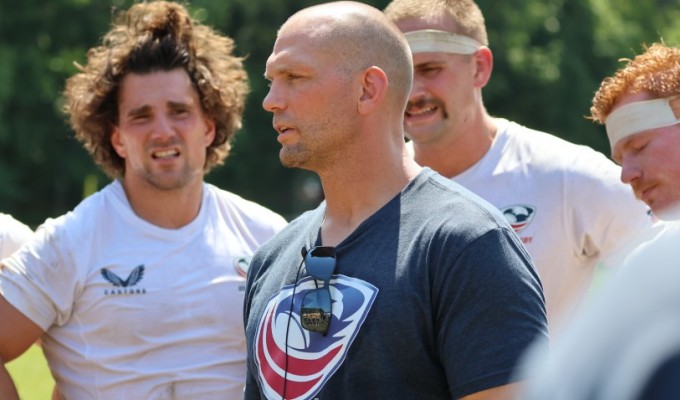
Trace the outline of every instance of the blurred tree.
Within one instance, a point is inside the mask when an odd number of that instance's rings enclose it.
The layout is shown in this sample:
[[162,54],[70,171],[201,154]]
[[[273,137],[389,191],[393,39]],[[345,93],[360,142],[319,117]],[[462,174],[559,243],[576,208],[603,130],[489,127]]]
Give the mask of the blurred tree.
[[82,183],[85,176],[94,172],[93,164],[75,141],[60,111],[60,94],[66,77],[74,71],[73,61],[82,61],[87,47],[99,37],[108,23],[111,6],[93,2],[73,0],[49,1],[27,0],[19,3],[2,0],[0,6],[0,208],[33,226],[50,216],[58,215],[71,208],[82,198]]
[[[493,76],[485,91],[485,100],[491,113],[513,119],[530,127],[547,131],[574,142],[586,144],[608,153],[604,129],[586,120],[592,96],[603,77],[612,73],[620,66],[618,59],[640,53],[642,43],[651,43],[663,39],[671,45],[680,43],[680,25],[675,23],[680,15],[676,0],[517,0],[477,0],[486,17],[495,63]],[[26,0],[19,2],[0,0],[0,208],[35,227],[46,218],[60,215],[72,208],[86,195],[104,186],[108,181],[77,142],[62,114],[60,94],[66,78],[76,71],[72,62],[84,63],[87,49],[97,44],[108,28],[113,9],[129,7],[131,0]],[[218,168],[207,177],[208,181],[276,210],[289,218],[315,206],[320,199],[318,178],[305,171],[283,168],[278,161],[279,146],[271,125],[271,115],[260,107],[268,88],[263,76],[265,62],[272,48],[278,27],[293,13],[307,6],[324,2],[320,0],[195,0],[188,3],[194,17],[233,37],[237,44],[236,53],[246,58],[252,90],[246,109],[243,128],[236,136],[233,150],[224,167]],[[365,1],[382,10],[389,0]]]
[[494,53],[494,71],[490,82],[485,90],[485,101],[491,114],[509,118],[535,129],[547,131],[570,141],[588,145],[609,155],[609,148],[604,129],[586,119],[593,95],[604,76],[610,75],[619,67],[618,58],[632,57],[642,51],[641,43],[651,43],[665,38],[668,44],[678,44],[680,40],[680,27],[674,22],[679,14],[676,1],[656,0],[641,2],[634,0],[544,0],[540,1],[510,0],[499,2],[491,0],[476,0],[485,15],[491,48]]

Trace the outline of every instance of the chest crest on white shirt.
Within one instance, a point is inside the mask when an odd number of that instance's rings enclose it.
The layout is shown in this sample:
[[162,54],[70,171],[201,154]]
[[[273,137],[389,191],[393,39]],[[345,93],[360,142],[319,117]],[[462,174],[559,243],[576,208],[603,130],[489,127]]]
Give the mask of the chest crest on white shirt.
[[105,295],[139,294],[145,294],[147,289],[136,287],[144,277],[145,266],[142,264],[134,268],[125,279],[122,278],[115,273],[106,268],[101,268],[101,274],[105,280],[109,282],[113,287],[105,290]]
[[[517,204],[504,207],[500,209],[503,215],[514,231],[518,234],[528,226],[532,221],[536,213],[536,207],[531,205],[521,204]],[[519,236],[525,244],[532,242],[532,237]]]

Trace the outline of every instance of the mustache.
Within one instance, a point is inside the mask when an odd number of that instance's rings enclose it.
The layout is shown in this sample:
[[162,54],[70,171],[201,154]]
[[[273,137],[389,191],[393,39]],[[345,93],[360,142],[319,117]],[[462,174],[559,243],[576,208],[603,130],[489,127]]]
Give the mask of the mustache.
[[422,109],[422,108],[437,107],[444,110],[444,106],[443,102],[437,99],[429,98],[421,98],[414,101],[407,101],[407,109],[413,108]]
[[277,116],[275,115],[272,119],[272,126],[275,130],[277,125],[286,125],[290,123],[286,120],[288,119],[281,116]]
[[444,118],[448,118],[448,112],[443,101],[437,99],[431,98],[420,98],[414,101],[407,101],[406,113],[408,114],[410,110],[419,110],[429,108],[437,108],[442,111]]
[[147,149],[152,149],[160,147],[181,147],[181,140],[174,136],[170,138],[156,138],[151,140],[147,145]]

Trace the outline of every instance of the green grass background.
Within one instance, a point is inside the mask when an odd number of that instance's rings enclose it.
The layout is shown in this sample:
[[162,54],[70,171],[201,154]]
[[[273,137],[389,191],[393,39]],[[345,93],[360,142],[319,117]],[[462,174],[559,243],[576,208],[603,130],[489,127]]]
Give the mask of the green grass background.
[[7,368],[15,383],[21,400],[49,400],[54,386],[54,381],[49,370],[41,348],[35,344],[28,351],[18,358],[7,364]]

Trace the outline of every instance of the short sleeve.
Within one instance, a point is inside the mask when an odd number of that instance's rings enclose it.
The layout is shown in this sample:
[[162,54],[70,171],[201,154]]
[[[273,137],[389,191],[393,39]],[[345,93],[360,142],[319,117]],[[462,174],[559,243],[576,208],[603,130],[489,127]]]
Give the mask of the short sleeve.
[[505,228],[498,228],[483,235],[470,244],[449,268],[441,269],[436,279],[438,290],[435,294],[438,310],[435,318],[439,321],[438,340],[442,359],[452,395],[457,398],[488,389],[510,383],[515,368],[526,349],[535,341],[544,341],[547,346],[547,328],[545,303],[539,278],[525,250],[511,231]]
[[67,256],[70,251],[66,236],[58,234],[59,230],[51,220],[40,227],[29,242],[10,257],[2,261],[4,266],[0,272],[0,293],[5,297],[7,301],[44,330],[48,329],[51,325],[64,323],[70,316],[75,296],[78,276],[74,268],[75,262]]

